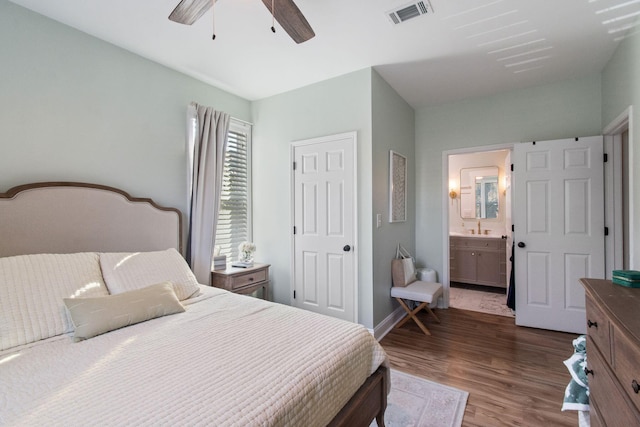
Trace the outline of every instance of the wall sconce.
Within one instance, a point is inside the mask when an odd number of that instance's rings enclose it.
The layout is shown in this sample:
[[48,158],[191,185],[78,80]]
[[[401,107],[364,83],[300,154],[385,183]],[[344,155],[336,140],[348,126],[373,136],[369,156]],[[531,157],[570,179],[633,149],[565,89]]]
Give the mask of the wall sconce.
[[507,191],[510,187],[510,176],[507,174],[506,173],[503,177],[503,195],[505,195],[506,197]]
[[456,190],[457,186],[457,182],[454,180],[450,180],[449,187],[450,191],[449,192],[449,197],[453,200],[457,198],[458,196],[458,194]]

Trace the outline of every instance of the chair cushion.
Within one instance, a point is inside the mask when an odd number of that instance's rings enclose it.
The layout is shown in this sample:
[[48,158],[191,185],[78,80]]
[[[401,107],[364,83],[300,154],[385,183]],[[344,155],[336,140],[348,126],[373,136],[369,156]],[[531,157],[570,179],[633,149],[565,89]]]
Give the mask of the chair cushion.
[[399,298],[416,301],[431,303],[437,300],[439,296],[441,296],[443,292],[442,284],[431,282],[416,281],[404,287],[391,287],[391,296],[395,298]]

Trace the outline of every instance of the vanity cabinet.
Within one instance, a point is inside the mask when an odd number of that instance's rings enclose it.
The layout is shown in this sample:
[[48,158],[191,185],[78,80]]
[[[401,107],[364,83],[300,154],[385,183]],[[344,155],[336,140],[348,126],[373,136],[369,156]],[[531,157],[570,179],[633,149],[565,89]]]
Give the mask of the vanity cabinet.
[[506,288],[506,240],[498,238],[450,236],[450,281],[472,284]]

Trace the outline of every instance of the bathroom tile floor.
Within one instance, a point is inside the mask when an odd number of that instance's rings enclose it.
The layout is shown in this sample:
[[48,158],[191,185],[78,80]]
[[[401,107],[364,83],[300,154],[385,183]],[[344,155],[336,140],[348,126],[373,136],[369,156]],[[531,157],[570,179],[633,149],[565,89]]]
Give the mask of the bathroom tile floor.
[[449,306],[458,309],[475,311],[509,317],[515,317],[515,313],[506,306],[506,289],[470,285],[452,282],[450,289],[450,295]]

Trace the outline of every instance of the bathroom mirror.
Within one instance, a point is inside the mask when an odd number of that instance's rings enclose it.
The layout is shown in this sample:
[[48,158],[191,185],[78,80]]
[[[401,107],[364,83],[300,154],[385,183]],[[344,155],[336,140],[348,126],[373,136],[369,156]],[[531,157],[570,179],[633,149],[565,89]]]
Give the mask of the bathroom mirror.
[[498,167],[488,167],[466,168],[460,170],[460,216],[464,219],[489,219],[498,217],[499,203]]

